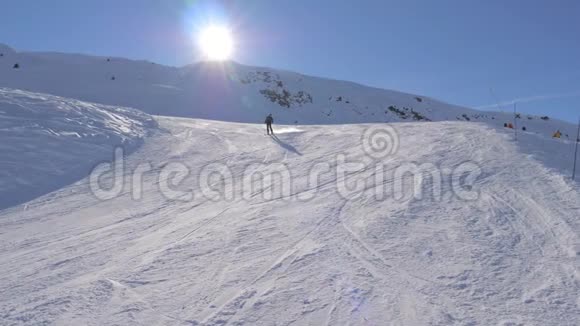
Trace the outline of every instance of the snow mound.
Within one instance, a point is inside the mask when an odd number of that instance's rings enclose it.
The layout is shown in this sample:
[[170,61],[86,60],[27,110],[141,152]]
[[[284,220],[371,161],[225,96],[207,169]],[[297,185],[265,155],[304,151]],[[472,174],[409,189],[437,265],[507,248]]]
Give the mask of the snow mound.
[[143,138],[155,127],[156,123],[149,115],[136,110],[90,103],[55,96],[5,88],[0,88],[0,152],[2,156],[0,163],[0,209],[26,201],[83,177],[97,162],[111,158],[114,146],[123,146],[127,151],[131,151],[141,144]]

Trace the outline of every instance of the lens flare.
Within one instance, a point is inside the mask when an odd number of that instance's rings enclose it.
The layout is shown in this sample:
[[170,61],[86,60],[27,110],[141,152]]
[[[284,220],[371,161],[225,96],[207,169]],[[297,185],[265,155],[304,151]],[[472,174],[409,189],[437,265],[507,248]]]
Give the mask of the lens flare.
[[199,45],[207,60],[221,61],[229,59],[233,52],[234,45],[233,38],[229,29],[224,26],[208,26],[202,30],[199,36]]

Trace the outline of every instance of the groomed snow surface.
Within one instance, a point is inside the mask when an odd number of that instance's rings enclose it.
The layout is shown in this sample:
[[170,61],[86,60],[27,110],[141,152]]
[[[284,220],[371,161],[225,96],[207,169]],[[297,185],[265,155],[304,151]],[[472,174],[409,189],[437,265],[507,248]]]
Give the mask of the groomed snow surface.
[[[266,136],[264,126],[157,116],[159,127],[135,153],[126,156],[120,173],[100,172],[101,193],[93,194],[95,179],[86,178],[29,202],[0,211],[0,325],[522,325],[577,325],[580,318],[579,227],[580,199],[578,186],[568,179],[571,143],[523,133],[518,144],[506,130],[471,122],[404,123],[387,125],[379,124],[279,127],[277,137]],[[400,143],[379,156],[381,142],[364,145],[370,130],[386,131]],[[245,176],[257,171],[274,176],[275,185],[247,187]],[[400,171],[419,165],[430,178],[410,178]],[[111,122],[120,120],[110,110],[98,109]],[[122,136],[125,122],[106,129]],[[313,173],[317,163],[330,168],[330,173]],[[109,192],[119,194],[108,200],[98,199]],[[277,185],[291,185],[287,190],[273,191]],[[377,188],[387,190],[382,199],[377,194]],[[366,182],[357,192],[355,181]],[[337,171],[348,163],[349,173]],[[437,182],[438,171],[442,171],[442,182]],[[452,182],[459,175],[459,188]]]

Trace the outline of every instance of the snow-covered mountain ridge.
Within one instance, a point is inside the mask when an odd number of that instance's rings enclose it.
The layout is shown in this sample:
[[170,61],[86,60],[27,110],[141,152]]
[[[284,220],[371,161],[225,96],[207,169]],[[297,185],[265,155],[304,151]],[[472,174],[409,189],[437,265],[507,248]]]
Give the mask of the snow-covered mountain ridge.
[[[51,53],[18,52],[4,45],[0,47],[0,86],[52,94],[92,102],[137,108],[151,114],[239,122],[260,123],[268,113],[273,113],[277,123],[288,124],[331,124],[412,121],[477,121],[499,126],[513,121],[513,113],[483,112],[442,102],[428,97],[369,87],[354,83],[314,77],[292,72],[259,67],[246,66],[233,62],[218,63],[204,62],[178,68],[160,65],[151,62],[73,54]],[[573,125],[545,117],[521,114],[517,122],[517,129],[525,127],[526,131],[551,136],[557,129],[572,139],[575,132]]]

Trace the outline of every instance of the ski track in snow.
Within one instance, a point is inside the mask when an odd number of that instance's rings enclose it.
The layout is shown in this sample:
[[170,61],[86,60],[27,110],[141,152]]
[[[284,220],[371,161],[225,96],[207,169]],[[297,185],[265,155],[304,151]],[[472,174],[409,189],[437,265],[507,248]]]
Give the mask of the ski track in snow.
[[[579,231],[580,201],[577,185],[566,182],[560,174],[522,153],[506,133],[477,123],[416,123],[396,125],[401,141],[400,151],[386,158],[389,170],[408,162],[431,163],[439,167],[452,167],[470,159],[484,168],[475,186],[481,192],[479,200],[463,201],[449,195],[451,186],[444,182],[440,202],[428,193],[433,181],[425,178],[420,186],[426,191],[423,199],[395,200],[392,195],[378,201],[370,186],[359,196],[343,198],[336,190],[337,175],[325,175],[315,187],[307,183],[307,172],[314,162],[329,162],[342,152],[350,159],[371,161],[360,147],[360,136],[368,125],[304,126],[279,133],[278,140],[263,135],[263,126],[159,117],[160,131],[127,159],[127,175],[140,163],[149,162],[154,169],[144,174],[142,200],[134,201],[127,186],[120,197],[101,202],[90,193],[86,179],[35,200],[0,212],[0,323],[4,325],[68,324],[73,325],[504,325],[576,325],[580,317]],[[237,197],[229,201],[212,201],[200,195],[194,171],[179,188],[196,190],[192,201],[165,198],[159,191],[159,171],[170,161],[182,162],[196,172],[211,162],[226,163],[238,183],[247,169],[254,171],[260,166],[275,169],[270,163],[288,164],[296,187],[289,196],[264,197],[265,189],[259,189],[246,198]],[[375,169],[368,168],[345,177],[374,181]],[[309,193],[315,196],[305,203],[296,199]],[[389,186],[398,180],[385,178],[382,185]],[[529,146],[523,134],[522,146]]]

